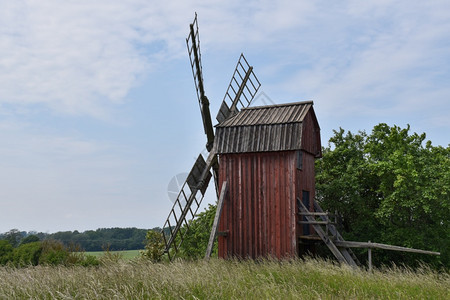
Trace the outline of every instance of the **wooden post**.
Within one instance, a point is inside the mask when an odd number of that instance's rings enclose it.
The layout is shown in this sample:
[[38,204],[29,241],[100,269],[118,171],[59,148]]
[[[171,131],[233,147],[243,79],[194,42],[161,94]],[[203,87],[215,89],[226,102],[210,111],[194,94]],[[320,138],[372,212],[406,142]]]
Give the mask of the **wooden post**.
[[227,186],[227,181],[224,181],[222,185],[222,189],[220,193],[216,210],[216,213],[211,232],[205,256],[205,259],[208,260],[211,256],[212,250],[216,236],[217,236],[218,225],[220,220],[221,212],[223,207],[225,195],[226,195],[228,187]]
[[[372,272],[372,249],[370,246],[368,249],[368,260],[369,272]],[[370,244],[371,242],[369,241],[368,243]]]

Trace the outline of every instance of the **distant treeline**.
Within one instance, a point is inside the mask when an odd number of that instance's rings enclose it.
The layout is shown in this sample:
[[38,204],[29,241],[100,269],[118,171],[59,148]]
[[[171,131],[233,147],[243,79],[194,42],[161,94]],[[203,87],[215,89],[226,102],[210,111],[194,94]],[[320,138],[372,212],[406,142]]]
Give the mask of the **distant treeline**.
[[[22,240],[29,238],[30,236],[35,237],[42,241],[47,240],[56,240],[61,242],[67,246],[76,245],[80,246],[84,251],[100,251],[108,249],[112,251],[119,250],[134,250],[143,249],[145,245],[145,239],[148,229],[128,228],[102,228],[95,230],[90,230],[82,232],[76,231],[65,231],[48,234],[49,233],[20,231],[16,229],[13,229],[6,233],[0,234],[0,240],[8,240],[13,247],[21,244]],[[150,230],[155,230],[160,231],[161,229],[157,227]]]

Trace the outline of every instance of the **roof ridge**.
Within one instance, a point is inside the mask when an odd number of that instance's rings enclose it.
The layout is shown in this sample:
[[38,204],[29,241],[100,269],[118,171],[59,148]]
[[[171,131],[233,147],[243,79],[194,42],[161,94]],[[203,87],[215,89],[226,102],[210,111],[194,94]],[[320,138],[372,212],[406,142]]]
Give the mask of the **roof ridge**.
[[279,104],[267,105],[255,106],[251,106],[246,108],[242,108],[241,111],[244,110],[260,109],[271,108],[279,107],[292,106],[302,105],[309,104],[313,105],[314,104],[312,100],[307,100],[309,101],[304,101],[287,103]]

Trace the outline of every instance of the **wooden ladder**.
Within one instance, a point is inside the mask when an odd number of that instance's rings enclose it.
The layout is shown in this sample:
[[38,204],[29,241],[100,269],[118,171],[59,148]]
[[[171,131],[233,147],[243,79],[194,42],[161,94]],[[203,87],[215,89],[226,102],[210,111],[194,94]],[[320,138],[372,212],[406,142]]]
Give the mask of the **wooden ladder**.
[[[351,249],[347,247],[342,247],[335,245],[345,241],[329,218],[328,213],[324,212],[316,201],[314,201],[314,206],[315,212],[310,212],[301,201],[297,199],[299,210],[299,215],[303,216],[307,221],[299,221],[300,224],[307,224],[312,226],[320,239],[324,242],[339,262],[348,264],[353,267],[361,265],[359,261]],[[317,216],[319,220],[316,219]]]

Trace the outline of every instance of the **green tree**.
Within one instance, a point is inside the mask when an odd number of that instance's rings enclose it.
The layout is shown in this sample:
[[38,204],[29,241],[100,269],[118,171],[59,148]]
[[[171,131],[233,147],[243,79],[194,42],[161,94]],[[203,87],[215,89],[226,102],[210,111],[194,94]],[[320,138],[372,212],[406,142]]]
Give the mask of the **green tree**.
[[17,247],[19,245],[22,238],[22,233],[17,229],[11,229],[11,230],[5,233],[4,235],[4,239],[8,241],[13,247]]
[[[209,204],[207,208],[202,212],[197,215],[195,219],[189,221],[189,231],[186,226],[183,226],[182,230],[187,231],[184,237],[182,245],[181,243],[180,251],[179,255],[186,258],[195,259],[203,258],[205,255],[216,211],[216,205]],[[213,250],[213,254],[217,253],[217,242]]]
[[35,266],[39,264],[39,258],[42,252],[42,243],[40,242],[34,242],[30,243],[24,244],[14,249],[13,256],[13,261],[16,266],[26,266],[31,265]]
[[13,246],[6,240],[0,240],[0,265],[4,265],[13,259]]
[[316,178],[318,199],[324,208],[332,212],[337,211],[343,216],[344,237],[350,240],[363,241],[367,240],[415,248],[439,251],[443,254],[438,257],[382,251],[376,255],[378,263],[405,262],[412,265],[420,259],[431,263],[449,265],[450,261],[449,244],[450,229],[449,225],[450,205],[450,147],[432,146],[430,141],[424,143],[426,134],[409,133],[410,128],[391,127],[383,123],[374,127],[369,136],[363,131],[353,134],[342,129],[335,131],[323,153],[323,158],[316,163]]
[[20,243],[22,244],[20,245],[24,244],[27,244],[28,243],[40,241],[39,237],[36,235],[28,235],[28,236],[22,239]]

